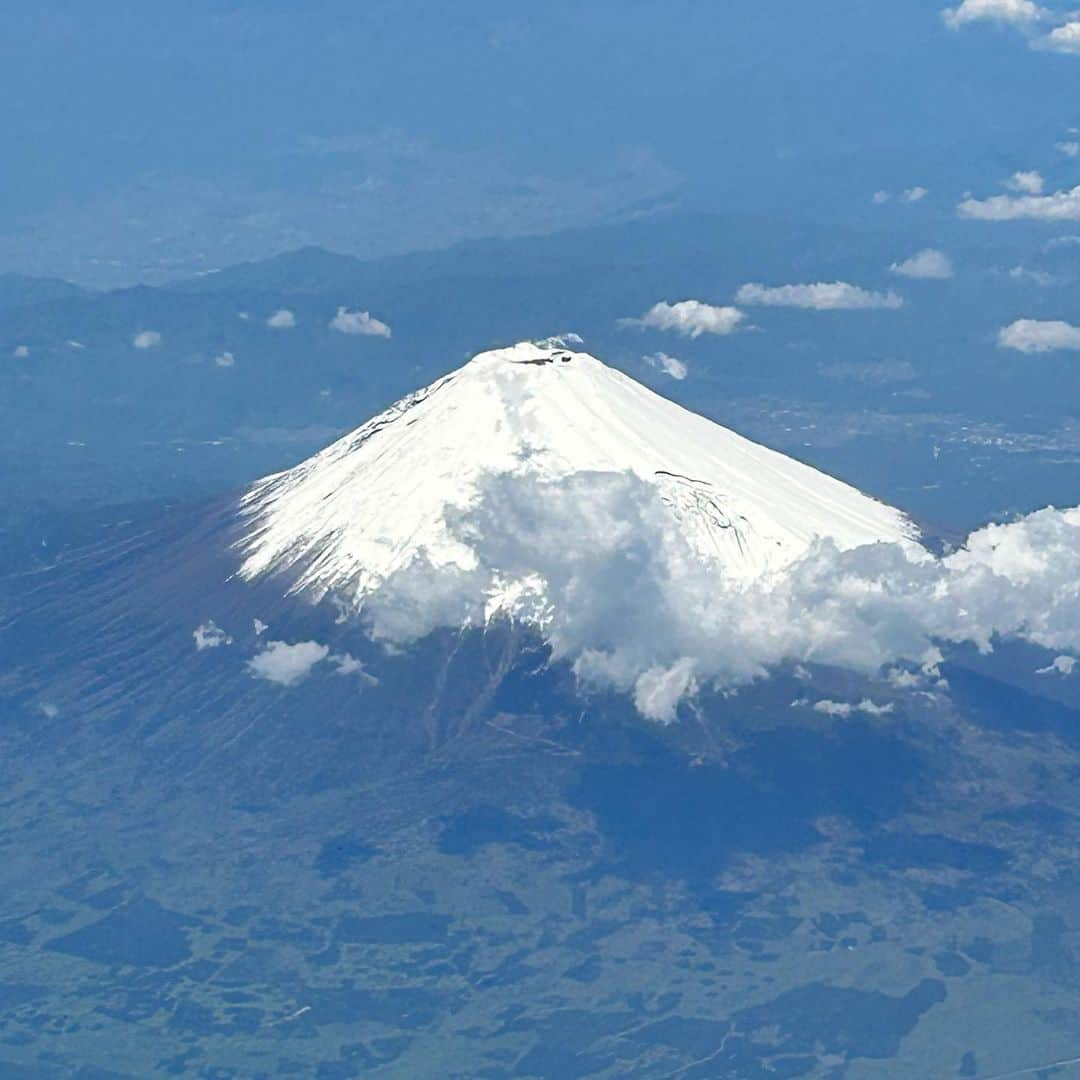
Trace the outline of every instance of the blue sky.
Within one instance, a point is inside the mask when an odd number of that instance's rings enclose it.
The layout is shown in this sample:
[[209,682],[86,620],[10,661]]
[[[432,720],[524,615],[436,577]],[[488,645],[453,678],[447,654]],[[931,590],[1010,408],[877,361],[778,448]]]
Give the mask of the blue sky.
[[439,246],[467,236],[556,231],[671,199],[705,209],[807,219],[872,221],[871,194],[926,186],[936,198],[923,209],[951,218],[964,192],[993,193],[1014,170],[1041,167],[1052,186],[1068,185],[1068,160],[1052,148],[1080,118],[1074,104],[1080,57],[1035,47],[1066,15],[1024,19],[1026,0],[967,0],[975,15],[952,29],[938,0],[814,0],[751,0],[509,5],[478,0],[468,3],[196,0],[178,6],[121,0],[8,0],[0,54],[0,258],[6,269],[66,273],[88,281],[154,280],[314,242],[366,254]]

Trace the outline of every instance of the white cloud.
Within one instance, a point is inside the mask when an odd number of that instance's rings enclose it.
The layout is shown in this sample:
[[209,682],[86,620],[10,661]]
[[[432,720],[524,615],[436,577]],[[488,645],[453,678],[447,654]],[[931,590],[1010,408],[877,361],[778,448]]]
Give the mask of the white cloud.
[[39,711],[48,719],[55,719],[59,716],[60,712],[59,708],[55,704],[44,702],[39,705]]
[[235,362],[235,358],[233,353],[229,351],[225,351],[215,357],[214,362],[217,366],[225,368],[230,368],[234,366]]
[[549,349],[567,349],[584,344],[584,337],[574,332],[566,332],[535,340],[534,343],[539,347]]
[[803,284],[769,287],[756,283],[745,284],[737,291],[737,302],[748,305],[785,306],[817,310],[872,309],[879,308],[897,309],[903,305],[903,299],[891,290],[886,293],[870,291],[845,282]]
[[1055,28],[1048,34],[1037,42],[1038,47],[1058,52],[1076,55],[1080,55],[1080,21],[1073,20]]
[[342,654],[332,654],[327,658],[336,667],[336,674],[345,676],[354,675],[366,685],[378,685],[379,680],[365,670],[363,663],[348,653]]
[[340,306],[335,316],[329,323],[330,328],[345,334],[354,335],[377,336],[391,338],[391,328],[385,323],[374,317],[368,311],[349,311],[345,306]]
[[16,358],[24,359],[29,357],[30,353],[29,347],[21,343],[20,345],[16,346],[12,355]]
[[292,686],[306,678],[314,666],[329,656],[329,647],[314,641],[299,642],[292,644],[280,641],[271,641],[249,661],[248,667],[253,676],[284,686]]
[[999,347],[1012,349],[1026,353],[1043,353],[1061,350],[1080,350],[1080,328],[1059,320],[1048,320],[1020,319],[1001,329],[998,336]]
[[886,672],[886,677],[889,683],[898,690],[910,690],[918,688],[924,684],[926,677],[925,673],[900,667],[893,667]]
[[880,705],[869,699],[863,699],[858,703],[840,702],[827,699],[816,701],[812,707],[815,712],[834,717],[843,718],[848,718],[856,714],[878,717],[890,714],[894,711],[894,705],[890,703]]
[[662,371],[674,379],[680,381],[685,379],[688,373],[687,365],[682,361],[663,352],[658,352],[643,357],[644,361],[650,366]]
[[1055,148],[1061,153],[1072,159],[1080,158],[1080,142],[1069,140],[1056,144]]
[[71,348],[77,350],[83,350],[87,347],[81,342],[73,339],[67,339],[66,344]]
[[891,193],[885,190],[877,190],[872,197],[872,201],[874,205],[883,205],[891,200]]
[[696,691],[694,672],[695,663],[693,659],[685,657],[666,668],[660,666],[651,668],[639,675],[634,685],[634,698],[635,706],[641,714],[663,723],[671,723],[675,721],[679,702]]
[[899,263],[893,263],[890,268],[893,273],[913,279],[947,279],[953,277],[954,269],[950,259],[944,252],[933,249],[924,249],[913,256]]
[[902,194],[902,197],[905,202],[913,204],[921,201],[926,198],[929,193],[927,188],[920,186],[916,186],[905,190]]
[[943,10],[942,15],[947,25],[954,29],[973,22],[984,21],[1024,25],[1036,22],[1044,15],[1043,10],[1032,0],[963,0],[959,7]]
[[1031,195],[1037,195],[1042,194],[1044,187],[1044,179],[1038,171],[1032,170],[1028,171],[1019,171],[1014,174],[1007,183],[1008,187],[1015,191]]
[[271,315],[266,322],[267,326],[274,329],[289,329],[294,328],[297,324],[295,316],[291,310],[282,308]]
[[1056,284],[1063,280],[1048,272],[1033,268],[1029,268],[1022,265],[1018,265],[1009,269],[1008,274],[1012,280],[1044,287]]
[[[688,546],[651,485],[629,474],[595,473],[552,482],[517,476],[491,477],[476,504],[447,523],[478,555],[475,569],[454,571],[418,560],[394,576],[371,599],[364,615],[374,637],[402,645],[441,626],[482,625],[490,598],[502,594],[508,581],[526,581],[518,616],[537,625],[556,659],[570,663],[581,684],[630,693],[644,714],[666,722],[676,717],[678,701],[702,687],[734,688],[759,678],[778,665],[816,663],[887,678],[895,667],[921,668],[931,676],[949,643],[970,643],[987,652],[997,637],[1017,637],[1058,652],[1080,649],[1080,510],[1043,510],[1009,524],[989,526],[972,534],[961,550],[941,559],[888,543],[843,552],[821,540],[785,574],[742,586],[724,576],[721,565],[702,561]],[[860,711],[886,708],[871,702]]]
[[157,347],[161,345],[162,341],[162,336],[159,332],[152,330],[144,330],[135,334],[131,342],[135,348],[143,350]]
[[670,304],[665,301],[657,303],[639,319],[620,319],[620,326],[634,326],[676,332],[685,337],[696,338],[705,333],[727,335],[735,331],[744,320],[744,313],[732,306],[715,306],[693,299]]
[[968,197],[959,204],[958,209],[961,216],[977,220],[994,221],[1023,220],[1066,221],[1080,221],[1080,185],[1069,189],[1045,195],[1030,195],[1014,196],[1000,195],[981,200]]
[[1074,657],[1066,655],[1057,656],[1048,666],[1036,670],[1036,674],[1058,674],[1064,677],[1070,676],[1073,672],[1077,664],[1077,660]]
[[262,636],[261,635],[269,629],[269,626],[257,617],[253,619],[253,630],[257,638]]
[[217,626],[214,620],[210,619],[196,628],[192,634],[197,651],[232,644],[232,638],[226,634],[224,630]]

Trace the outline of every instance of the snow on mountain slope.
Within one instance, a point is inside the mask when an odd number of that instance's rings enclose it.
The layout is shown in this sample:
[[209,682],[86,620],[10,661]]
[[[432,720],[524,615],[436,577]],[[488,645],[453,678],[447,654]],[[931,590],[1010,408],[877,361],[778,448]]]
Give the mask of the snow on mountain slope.
[[484,478],[506,474],[552,481],[582,473],[630,473],[654,486],[678,530],[701,559],[733,581],[750,582],[799,558],[818,537],[829,537],[843,550],[878,541],[914,541],[917,531],[902,513],[865,495],[854,488],[682,408],[586,353],[526,343],[478,355],[458,370],[407,397],[299,466],[257,482],[243,498],[242,579],[287,570],[296,574],[292,589],[322,597],[331,591],[359,607],[384,581],[422,554],[435,567],[473,568],[475,553],[448,525],[447,514],[473,507]]

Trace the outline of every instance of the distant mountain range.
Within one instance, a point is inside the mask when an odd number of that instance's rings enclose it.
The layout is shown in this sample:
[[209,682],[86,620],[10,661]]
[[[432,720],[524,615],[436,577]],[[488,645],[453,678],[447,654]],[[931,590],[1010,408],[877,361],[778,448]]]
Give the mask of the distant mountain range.
[[[1021,226],[991,248],[980,226],[954,224],[947,236],[927,236],[894,215],[879,231],[673,211],[611,225],[537,238],[466,243],[438,252],[363,261],[312,247],[171,284],[92,293],[60,282],[9,276],[0,282],[0,454],[15,465],[0,476],[0,493],[9,507],[91,505],[152,497],[212,493],[282,467],[439,374],[447,360],[517,341],[573,330],[613,363],[690,407],[943,523],[969,526],[1002,508],[1030,509],[1049,500],[1072,458],[1052,433],[1070,421],[1080,369],[1057,357],[1035,360],[996,348],[997,329],[1015,317],[1076,318],[1070,290],[1007,274],[1006,267],[1026,262],[1067,274],[1068,248],[1040,254],[1044,234]],[[620,326],[662,300],[730,304],[741,284],[754,280],[770,285],[837,280],[902,294],[906,304],[896,311],[810,311],[775,307],[750,309],[738,333],[695,337]],[[946,242],[958,272],[952,280],[899,279],[888,268],[923,245]],[[980,467],[955,433],[985,428],[982,451],[1002,457],[990,467],[1023,474],[996,485],[995,503],[979,505]],[[1003,424],[1008,432],[1037,432],[1045,447],[1038,469],[994,446]],[[391,337],[344,332],[331,326],[340,311],[372,316],[390,328]],[[678,383],[646,359],[663,352],[686,363],[690,376]],[[888,454],[864,454],[857,446],[863,438],[886,440]]]

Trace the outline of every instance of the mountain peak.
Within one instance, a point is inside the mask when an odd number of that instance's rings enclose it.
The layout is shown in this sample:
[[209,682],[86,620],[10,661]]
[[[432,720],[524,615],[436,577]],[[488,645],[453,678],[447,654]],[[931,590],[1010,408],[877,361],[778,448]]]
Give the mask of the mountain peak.
[[464,366],[408,396],[299,466],[257,482],[242,499],[242,578],[289,571],[295,589],[320,597],[332,592],[358,606],[396,572],[422,557],[436,568],[475,569],[476,553],[453,521],[476,506],[490,477],[507,476],[554,483],[585,474],[630,474],[654,489],[676,528],[702,562],[737,581],[750,581],[789,564],[823,536],[845,549],[872,542],[913,540],[917,532],[902,513],[808,466],[751,441],[677,405],[587,353],[570,350],[554,340],[539,344],[526,342],[478,354]]

